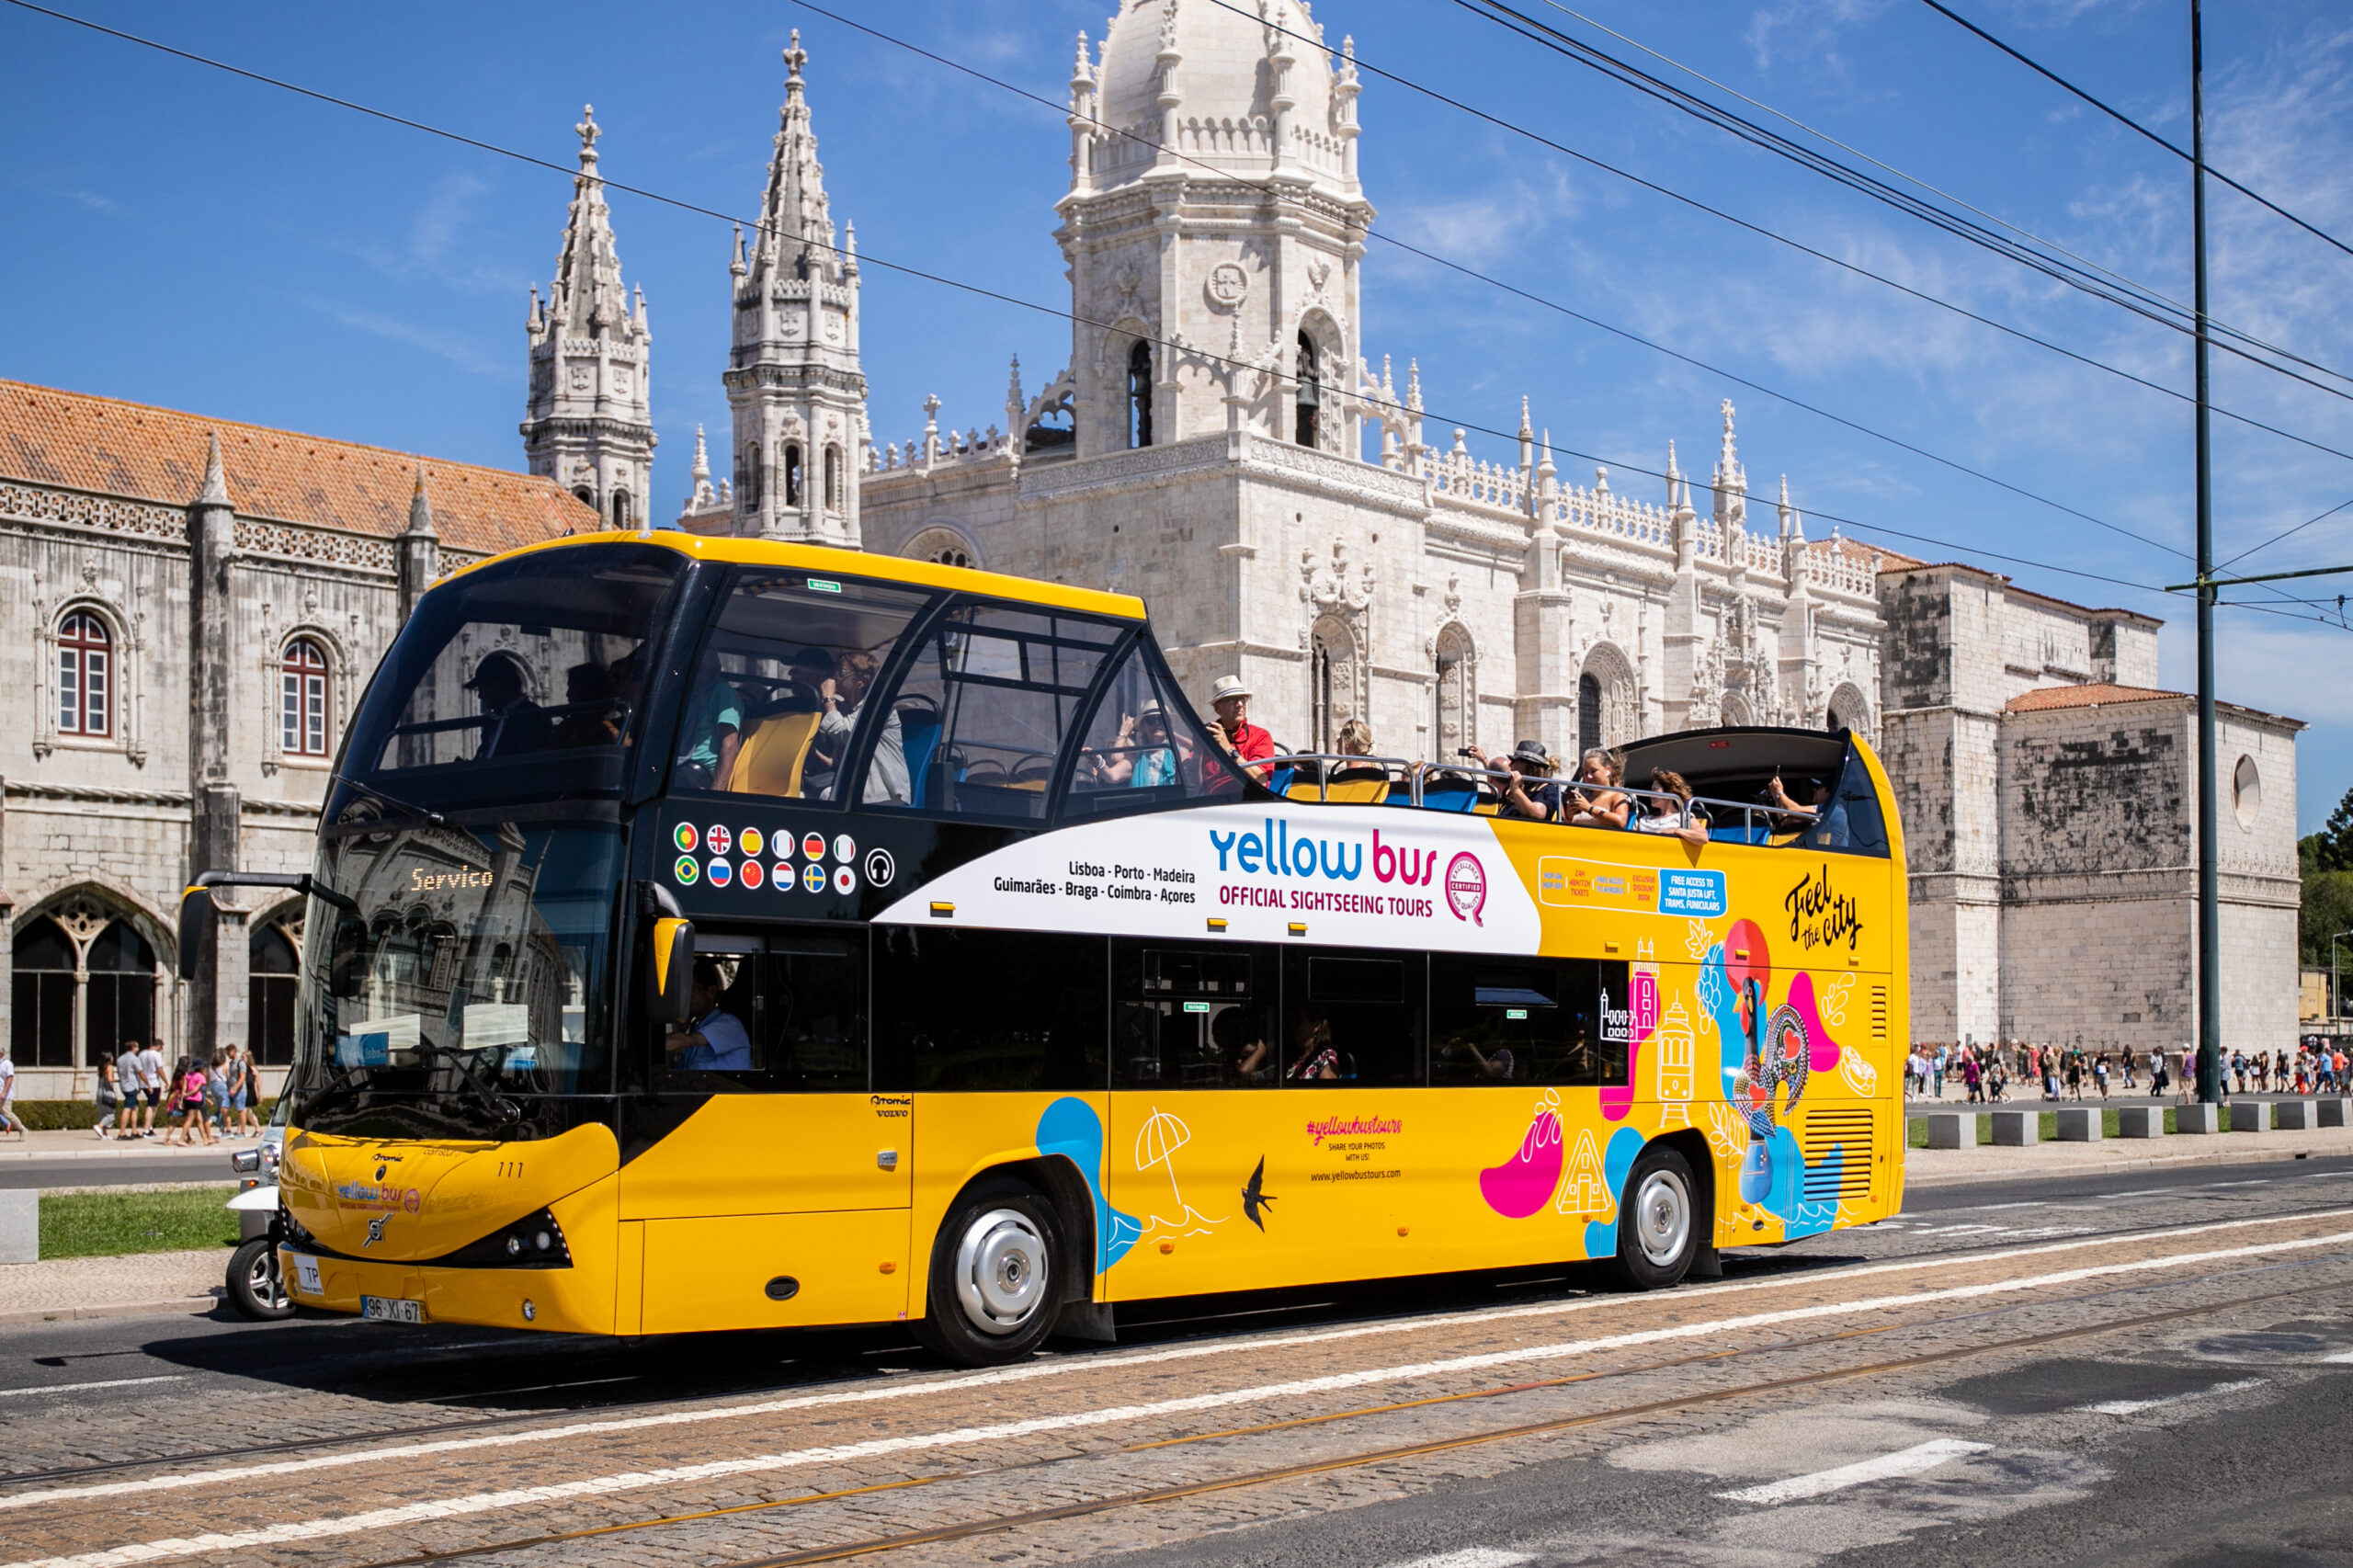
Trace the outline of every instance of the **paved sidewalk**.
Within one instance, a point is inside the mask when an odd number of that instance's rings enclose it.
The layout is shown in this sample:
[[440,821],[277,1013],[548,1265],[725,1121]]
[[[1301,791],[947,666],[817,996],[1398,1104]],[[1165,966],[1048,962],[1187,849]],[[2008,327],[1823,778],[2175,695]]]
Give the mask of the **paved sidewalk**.
[[2311,1158],[2353,1156],[2353,1128],[2333,1128],[2308,1131],[2221,1132],[2211,1134],[2174,1134],[2149,1140],[2104,1139],[2097,1142],[2044,1142],[2029,1147],[1982,1146],[1968,1150],[1907,1149],[1905,1182],[1911,1187],[2041,1176],[2071,1176],[2166,1166],[2242,1165]]
[[208,1310],[222,1294],[231,1249],[222,1248],[142,1254],[114,1257],[55,1259],[28,1264],[0,1265],[0,1324],[108,1316],[165,1315]]
[[207,1145],[199,1142],[193,1148],[165,1145],[160,1131],[153,1139],[98,1140],[87,1130],[72,1131],[41,1131],[0,1140],[0,1162],[31,1158],[103,1160],[175,1158],[219,1161],[225,1169],[227,1157],[233,1150],[253,1147],[258,1139],[251,1135]]

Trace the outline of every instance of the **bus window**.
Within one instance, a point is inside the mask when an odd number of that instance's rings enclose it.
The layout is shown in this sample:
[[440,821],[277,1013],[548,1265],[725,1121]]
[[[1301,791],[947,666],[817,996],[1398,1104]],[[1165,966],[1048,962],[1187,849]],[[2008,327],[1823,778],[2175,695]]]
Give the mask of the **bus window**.
[[1103,937],[877,926],[873,986],[878,1089],[931,1091],[1100,1091],[1107,1088],[1107,950]]
[[697,989],[691,1004],[695,1017],[665,1039],[665,1087],[707,1093],[731,1085],[779,1093],[865,1092],[869,1083],[865,1005],[866,935],[862,930],[756,934],[698,933]]
[[750,570],[734,576],[697,666],[675,744],[673,788],[815,800],[836,798],[838,779],[861,724],[881,725],[862,799],[904,803],[908,790],[899,716],[870,699],[900,638],[929,599],[921,593],[790,571]]
[[1106,687],[1074,759],[1062,810],[1064,820],[1097,817],[1181,803],[1214,790],[1235,795],[1241,788],[1220,750],[1210,744],[1191,709],[1164,673],[1157,670],[1148,644],[1140,638],[1117,665]]
[[910,780],[907,806],[926,811],[1015,820],[1041,819],[1062,735],[1123,629],[1113,625],[1011,607],[976,604],[950,610],[929,634],[891,704],[901,726],[903,753]]
[[1278,949],[1233,944],[1190,946],[1144,939],[1118,939],[1113,943],[1113,1062],[1118,1084],[1124,1087],[1214,1088],[1268,1085],[1276,1081],[1272,1058],[1273,990],[1279,969]]
[[1495,959],[1474,954],[1444,953],[1432,955],[1431,1083],[1438,1085],[1625,1085],[1629,1081],[1631,994],[1627,963],[1585,960]]
[[1281,1082],[1298,1087],[1335,1082],[1416,1086],[1424,1082],[1421,1055],[1426,960],[1419,955],[1378,950],[1291,949],[1284,952],[1284,1027],[1279,1053]]

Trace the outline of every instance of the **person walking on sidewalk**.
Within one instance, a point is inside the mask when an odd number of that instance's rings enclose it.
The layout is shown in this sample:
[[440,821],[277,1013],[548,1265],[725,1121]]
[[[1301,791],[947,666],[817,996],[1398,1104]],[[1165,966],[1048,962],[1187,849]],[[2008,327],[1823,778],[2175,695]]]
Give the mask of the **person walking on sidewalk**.
[[2095,1058],[2093,1069],[2097,1090],[2102,1101],[2109,1097],[2110,1075],[2110,1070],[2107,1051],[2100,1051]]
[[12,1131],[20,1141],[28,1135],[26,1126],[15,1114],[13,1105],[16,1090],[16,1066],[10,1058],[8,1044],[0,1041],[0,1134]]
[[[139,1042],[126,1040],[124,1044],[125,1053],[132,1062],[142,1107],[142,1125],[136,1135],[142,1138],[154,1137],[153,1124],[157,1111],[163,1108],[165,1086],[165,1062],[159,1049],[152,1043],[142,1047]],[[125,1118],[124,1136],[132,1135]]]
[[102,1052],[97,1069],[97,1080],[94,1091],[94,1102],[100,1113],[93,1132],[101,1141],[107,1140],[120,1113],[123,1101],[114,1054]]

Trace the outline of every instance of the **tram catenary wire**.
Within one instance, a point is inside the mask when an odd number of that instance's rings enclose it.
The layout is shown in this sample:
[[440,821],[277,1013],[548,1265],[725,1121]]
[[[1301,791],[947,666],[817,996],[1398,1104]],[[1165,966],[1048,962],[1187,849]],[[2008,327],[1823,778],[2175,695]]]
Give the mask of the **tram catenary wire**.
[[[347,1449],[461,1432],[499,1429],[539,1423],[568,1425],[585,1415],[604,1416],[620,1412],[647,1412],[861,1383],[870,1379],[855,1375],[774,1384],[684,1399],[622,1400],[558,1411],[537,1411],[172,1453],[0,1475],[0,1493],[34,1483],[54,1483],[133,1470],[181,1466],[328,1449]],[[1769,1277],[1733,1282],[1745,1289],[1810,1280],[1830,1280],[1847,1268],[1910,1264],[1949,1264],[2012,1254],[2016,1244],[1994,1241],[1961,1246],[1934,1246],[1897,1256],[1833,1261],[1812,1267],[1789,1267],[1790,1256],[1745,1261],[1772,1268]],[[1392,1319],[1463,1319],[1478,1310],[1439,1306],[1415,1312],[1342,1313],[1324,1321],[1339,1325]],[[2069,1244],[2103,1245],[2181,1232],[2179,1222],[2165,1222],[2070,1237]],[[1924,1326],[2003,1313],[2051,1302],[2045,1299],[1894,1326]],[[2177,1285],[2177,1280],[2114,1287],[2057,1300],[2086,1301]],[[2344,1210],[2342,1201],[2292,1207],[2273,1217],[2282,1221]],[[1063,1352],[1076,1371],[1094,1357],[1115,1357],[1132,1345]],[[1155,1321],[1152,1326],[1175,1326],[1222,1317],[1223,1313],[1187,1313]],[[1724,1357],[1721,1351],[1656,1365],[1663,1367]],[[2302,1267],[2327,1259],[2312,1259],[2232,1272],[2259,1272],[2274,1267]],[[1823,1338],[1850,1337],[1852,1331],[1842,1331]],[[1582,1292],[1584,1299],[1600,1298],[1607,1292]],[[1199,1338],[1227,1337],[1213,1330]],[[1810,1339],[1786,1343],[1800,1345],[1814,1343]],[[2227,1278],[2228,1273],[2201,1278]],[[1189,1336],[1172,1336],[1173,1343]]]
[[[1875,176],[1856,171],[1813,149],[1665,82],[1499,0],[1453,0],[1456,5],[1523,40],[1549,50],[1745,142],[2005,259],[2011,260],[2057,282],[2186,335],[2196,334],[2194,311],[2126,278],[2123,293],[2074,258],[2055,260],[2000,234],[1980,222],[1950,213]],[[2353,376],[2210,318],[2208,328],[2340,381],[2353,381]],[[2333,387],[2318,389],[2351,399],[2353,394]]]
[[[282,91],[573,178],[578,170],[530,153],[352,100],[26,0],[4,0],[7,5]],[[1893,538],[1972,553],[1978,556],[2155,595],[2163,594],[2162,586],[1985,549],[1981,543],[1965,543],[1814,509],[1813,515],[1818,519]],[[858,262],[980,298],[1079,324],[1108,329],[1111,324],[884,257],[870,251],[858,256]],[[646,187],[628,184],[599,176],[600,187],[688,212],[759,231],[765,226],[760,222]],[[1297,380],[1288,373],[1233,360],[1206,349],[1150,338],[1154,347],[1173,350],[1180,348],[1205,362],[1226,366],[1230,371],[1261,373],[1279,382]],[[1642,463],[1614,460],[1564,446],[1558,449],[1569,456],[1664,480],[1665,472]],[[1423,408],[1417,416],[1505,440],[1518,440],[1518,434],[1466,419],[1452,419]],[[2214,411],[2331,455],[2353,460],[2353,455],[2216,407]],[[2326,625],[2335,624],[2320,615],[2303,615],[2270,605],[2230,606]],[[1358,401],[1400,413],[1410,412],[1400,403],[1358,395]],[[2173,397],[2185,396],[2151,381],[2143,383]],[[838,255],[847,255],[840,246],[820,245]],[[2128,380],[2141,381],[2128,372],[2114,371]],[[2084,362],[2107,369],[2115,369],[2087,359]],[[2081,358],[2065,349],[2055,350],[2071,358]],[[1391,73],[1375,73],[1398,80]]]
[[[1941,1363],[2128,1330],[2333,1290],[2353,1290],[2353,1281],[2333,1280],[1989,1343],[1959,1346],[1851,1368],[1832,1369],[1762,1381],[1215,1478],[734,1562],[729,1568],[787,1568],[960,1540],[1096,1514],[1383,1463],[1854,1379],[1895,1374]],[[915,1487],[1012,1475],[1071,1462],[1245,1437],[1472,1401],[1505,1397],[1836,1343],[1861,1337],[1929,1328],[2120,1294],[2170,1290],[2248,1275],[2345,1262],[2343,1255],[2147,1283],[1860,1330],[1846,1330],[1751,1347],[1706,1351],[1628,1368],[1502,1385],[1100,1449],[700,1511],[649,1517],[609,1525],[379,1560],[359,1568],[404,1568],[841,1500]]]
[[[2184,403],[2196,403],[2192,396],[1881,274],[1595,157],[1358,56],[1358,67],[1504,131],[1778,244],[2011,336]],[[2209,402],[2210,412],[2330,455],[2347,458],[2351,454]],[[2266,366],[2278,373],[2311,385],[2333,396],[2353,399],[2353,393],[2325,386],[2276,366]],[[1266,24],[1272,29],[1320,49],[1318,40],[1290,29]],[[1227,0],[1210,2],[1256,20],[1256,16]],[[28,6],[31,0],[7,0],[11,4]]]

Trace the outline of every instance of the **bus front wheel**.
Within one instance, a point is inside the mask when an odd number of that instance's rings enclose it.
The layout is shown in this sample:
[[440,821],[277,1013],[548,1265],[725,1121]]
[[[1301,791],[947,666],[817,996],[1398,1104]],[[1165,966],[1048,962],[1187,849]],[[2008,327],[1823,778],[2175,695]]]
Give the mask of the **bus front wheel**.
[[1643,1290],[1664,1289],[1680,1282],[1690,1267],[1700,1244],[1700,1221],[1693,1197],[1698,1187],[1690,1166],[1683,1155],[1672,1147],[1654,1143],[1641,1153],[1628,1179],[1619,1216],[1617,1255],[1610,1270],[1622,1287]]
[[967,1366],[1002,1365],[1027,1358],[1051,1334],[1059,1314],[1063,1252],[1053,1210],[1042,1195],[1022,1182],[999,1176],[977,1183],[959,1198],[937,1236],[929,1274],[926,1316],[915,1325],[919,1338],[943,1357]]

